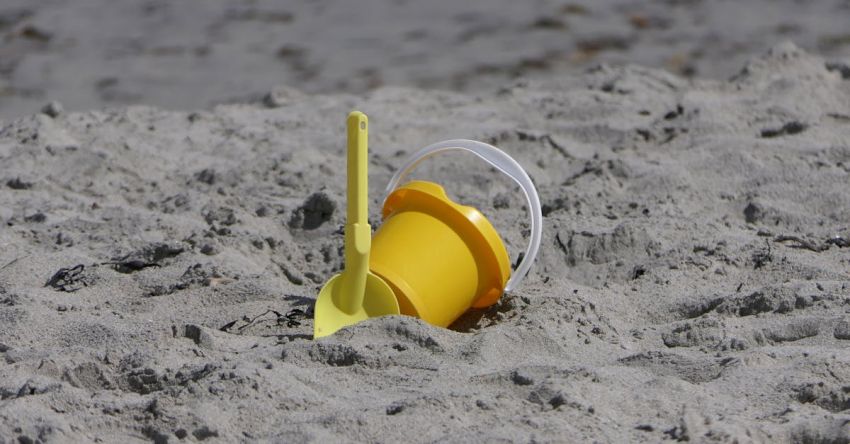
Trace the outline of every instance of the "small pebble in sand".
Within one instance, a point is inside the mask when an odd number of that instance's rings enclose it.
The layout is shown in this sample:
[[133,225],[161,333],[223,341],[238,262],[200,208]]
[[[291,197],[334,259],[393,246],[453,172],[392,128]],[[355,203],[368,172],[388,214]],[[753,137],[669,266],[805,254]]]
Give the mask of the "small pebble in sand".
[[44,213],[38,212],[28,216],[25,216],[24,220],[27,222],[36,223],[41,223],[45,221],[47,217]]
[[218,248],[213,244],[207,243],[202,246],[200,250],[201,253],[207,255],[212,256],[217,254],[220,252]]
[[764,216],[765,212],[764,207],[760,204],[755,202],[751,202],[744,208],[743,212],[745,219],[746,223],[755,223],[761,220]]
[[64,107],[60,102],[56,101],[51,101],[44,106],[41,110],[41,112],[52,118],[55,118],[64,113]]
[[14,190],[23,190],[30,189],[33,184],[29,182],[24,181],[17,177],[12,179],[11,179],[6,182],[7,187]]
[[304,99],[305,95],[296,89],[288,87],[279,86],[270,91],[263,99],[263,104],[270,108],[275,108],[285,106]]
[[850,340],[850,319],[845,318],[836,325],[834,332],[834,337],[838,339],[846,340]]

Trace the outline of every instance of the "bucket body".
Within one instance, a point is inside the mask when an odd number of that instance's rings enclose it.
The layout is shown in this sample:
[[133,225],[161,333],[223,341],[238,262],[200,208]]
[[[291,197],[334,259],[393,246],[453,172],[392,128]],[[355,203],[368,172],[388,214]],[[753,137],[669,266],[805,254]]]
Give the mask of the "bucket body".
[[510,264],[506,248],[494,227],[477,209],[455,203],[449,199],[442,187],[432,182],[414,181],[395,189],[387,198],[382,211],[383,223],[373,236],[370,260],[370,270],[385,280],[394,291],[402,314],[418,317],[434,325],[447,327],[471,307],[487,307],[498,301],[510,276]]

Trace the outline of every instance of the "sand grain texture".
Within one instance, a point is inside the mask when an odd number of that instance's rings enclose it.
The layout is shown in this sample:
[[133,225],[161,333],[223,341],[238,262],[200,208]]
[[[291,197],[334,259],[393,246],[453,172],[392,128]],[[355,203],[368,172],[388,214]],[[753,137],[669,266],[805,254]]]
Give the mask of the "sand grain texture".
[[[850,437],[850,314],[850,83],[841,70],[786,43],[751,61],[730,81],[686,80],[654,68],[601,66],[580,75],[542,81],[522,81],[482,96],[383,87],[365,96],[297,95],[277,101],[222,106],[191,113],[136,107],[79,113],[51,112],[0,122],[0,433],[3,442],[51,441],[158,442],[196,441],[433,442],[655,442],[667,440],[762,442],[847,442]],[[467,315],[448,331],[403,316],[372,320],[320,341],[311,341],[310,307],[322,283],[341,268],[344,189],[343,120],[354,106],[371,115],[371,216],[377,226],[381,188],[409,152],[440,139],[463,137],[493,142],[525,164],[541,193],[546,223],[540,257],[524,285],[493,308]],[[417,173],[445,184],[458,200],[482,208],[504,236],[513,261],[525,245],[528,225],[521,201],[511,183],[471,157],[460,156],[427,162]]]

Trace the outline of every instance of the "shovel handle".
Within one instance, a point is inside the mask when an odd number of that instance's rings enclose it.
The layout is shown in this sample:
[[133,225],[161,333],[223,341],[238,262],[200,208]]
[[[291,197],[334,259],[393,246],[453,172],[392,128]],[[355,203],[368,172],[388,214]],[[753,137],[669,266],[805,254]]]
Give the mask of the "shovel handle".
[[349,114],[347,121],[347,219],[345,229],[345,268],[340,289],[346,295],[337,301],[340,308],[348,313],[354,313],[362,307],[369,268],[369,255],[371,244],[371,228],[368,222],[368,121],[366,115],[358,111],[354,111]]
[[347,152],[347,224],[368,224],[368,202],[367,198],[368,190],[368,120],[366,115],[358,111],[353,111],[348,115],[347,124],[348,145]]

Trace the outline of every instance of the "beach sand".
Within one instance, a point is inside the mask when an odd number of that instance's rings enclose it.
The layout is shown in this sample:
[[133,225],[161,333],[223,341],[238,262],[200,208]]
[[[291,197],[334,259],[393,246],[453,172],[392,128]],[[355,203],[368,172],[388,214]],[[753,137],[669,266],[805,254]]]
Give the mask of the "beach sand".
[[633,63],[667,70],[688,77],[728,79],[751,57],[786,39],[828,58],[850,57],[850,4],[845,0],[772,0],[726,1],[686,0],[492,0],[483,1],[421,0],[317,0],[306,2],[283,2],[276,0],[247,0],[220,2],[201,0],[154,0],[132,1],[100,0],[3,0],[0,5],[0,119],[37,113],[44,104],[55,99],[72,112],[139,104],[177,110],[202,109],[218,103],[239,101],[283,84],[308,93],[365,93],[384,85],[478,92],[494,90],[519,77],[545,79],[604,63]]
[[[386,86],[361,95],[309,95],[278,87],[265,99],[185,113],[141,106],[81,112],[49,111],[0,122],[0,436],[3,442],[176,442],[181,441],[372,442],[660,442],[847,442],[850,437],[850,114],[850,65],[827,61],[785,42],[750,60],[729,80],[686,79],[656,68],[599,66],[580,74],[510,83],[480,95]],[[544,208],[544,236],[538,260],[523,285],[489,309],[471,312],[447,330],[404,316],[373,319],[321,340],[312,340],[312,305],[321,285],[342,267],[345,174],[344,118],[355,107],[370,115],[370,215],[377,227],[383,187],[408,154],[427,144],[449,138],[472,138],[495,144],[523,164],[537,185]],[[442,183],[456,200],[480,208],[502,234],[513,262],[526,245],[529,224],[521,196],[511,182],[473,157],[454,153],[425,163],[415,175]]]

